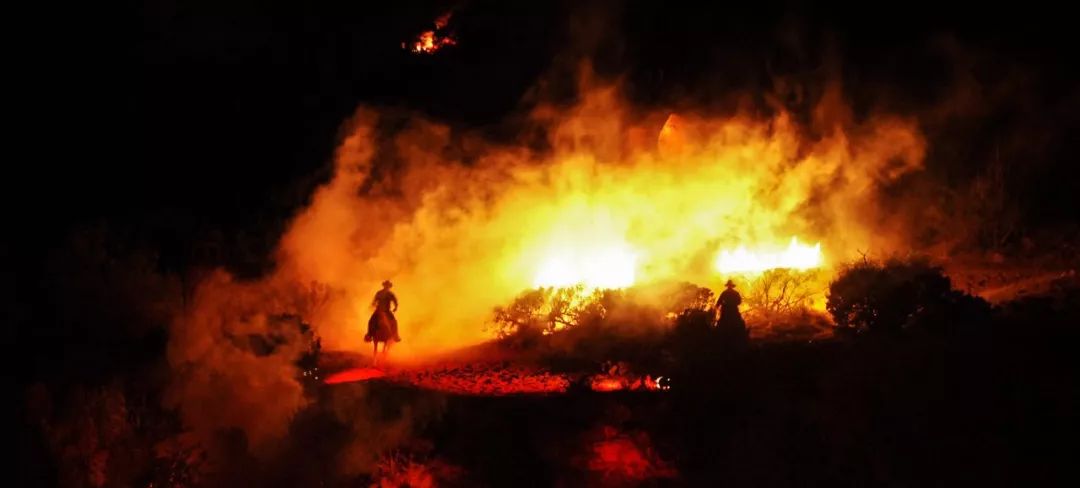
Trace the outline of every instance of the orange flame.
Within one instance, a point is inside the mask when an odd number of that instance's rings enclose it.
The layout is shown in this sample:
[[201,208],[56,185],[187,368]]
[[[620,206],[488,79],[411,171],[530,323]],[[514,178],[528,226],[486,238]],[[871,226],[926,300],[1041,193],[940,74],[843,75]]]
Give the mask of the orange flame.
[[589,386],[593,391],[602,392],[608,392],[628,390],[639,391],[665,391],[670,389],[669,381],[665,381],[665,376],[654,377],[650,375],[640,376],[633,374],[630,370],[629,365],[624,362],[619,362],[606,367],[606,372],[594,376],[589,379]]
[[533,283],[537,287],[567,287],[582,284],[587,290],[601,288],[615,289],[627,287],[634,284],[635,278],[636,255],[625,246],[591,246],[584,242],[582,246],[573,246],[553,251],[542,261]]
[[439,31],[443,30],[448,25],[451,15],[449,12],[437,18],[434,23],[436,29],[422,32],[413,43],[402,43],[402,47],[418,54],[431,54],[446,46],[451,46],[457,44],[456,40],[449,36],[445,35],[439,35]]
[[[401,306],[398,317],[404,342],[394,351],[403,358],[477,343],[489,337],[482,327],[493,307],[507,303],[527,288],[581,283],[587,287],[616,288],[668,280],[686,281],[719,290],[729,274],[780,266],[809,269],[856,257],[858,250],[889,252],[904,248],[904,232],[876,205],[878,189],[896,177],[921,168],[925,144],[913,120],[881,116],[827,130],[806,131],[791,115],[710,117],[682,114],[641,115],[625,104],[615,86],[583,86],[579,104],[570,108],[539,106],[530,120],[547,135],[551,149],[539,153],[527,145],[485,144],[478,134],[463,136],[447,127],[417,119],[385,146],[378,138],[376,113],[360,111],[337,152],[335,177],[315,193],[309,206],[293,221],[281,244],[281,272],[298,283],[323,282],[339,292],[309,320],[319,325],[325,348],[351,348],[360,343],[372,296],[382,280],[392,277]],[[402,162],[389,173],[372,171],[381,147],[391,146]],[[450,157],[449,147],[462,147],[470,156],[469,164]]]
[[797,238],[793,236],[787,249],[775,251],[764,249],[750,251],[744,246],[740,246],[733,251],[725,250],[721,251],[717,257],[715,264],[716,270],[722,273],[757,273],[773,269],[791,269],[804,270],[820,267],[823,262],[820,243],[810,246],[800,244]]

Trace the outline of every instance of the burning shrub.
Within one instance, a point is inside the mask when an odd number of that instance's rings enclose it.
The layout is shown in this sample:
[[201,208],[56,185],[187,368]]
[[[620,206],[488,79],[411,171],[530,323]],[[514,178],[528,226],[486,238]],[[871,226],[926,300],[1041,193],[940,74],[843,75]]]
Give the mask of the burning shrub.
[[753,281],[745,298],[749,314],[774,315],[790,314],[806,310],[812,303],[815,297],[820,296],[824,288],[823,279],[823,274],[819,269],[801,270],[782,268],[765,270],[757,279]]
[[659,324],[666,318],[678,321],[691,316],[699,318],[708,313],[714,293],[709,289],[689,283],[676,283],[631,288],[626,290],[603,289],[588,291],[582,285],[560,288],[539,288],[523,292],[507,306],[495,308],[491,325],[497,337],[503,339],[511,337],[525,338],[546,334],[583,325],[600,325],[608,322],[613,312],[618,311],[620,317],[630,316],[655,317],[653,321]]
[[514,336],[525,339],[575,326],[583,322],[602,320],[606,314],[605,302],[610,304],[612,291],[600,290],[588,293],[580,286],[560,288],[540,288],[524,292],[516,298],[507,307],[496,307],[491,325],[499,338],[508,338]]
[[760,339],[788,340],[793,339],[807,339],[827,335],[832,326],[824,315],[814,310],[817,300],[823,299],[827,285],[827,273],[819,268],[805,270],[786,268],[768,269],[757,276],[745,280],[749,283],[743,302],[748,306],[744,314],[753,336]]
[[855,263],[840,272],[837,279],[830,284],[827,306],[838,328],[856,331],[883,332],[896,332],[917,323],[927,323],[926,317],[932,315],[956,316],[957,312],[974,312],[983,307],[984,302],[952,289],[950,279],[944,274],[942,269],[922,259],[901,260],[893,259],[883,263],[866,260]]
[[602,373],[591,377],[589,381],[589,386],[593,391],[606,392],[628,390],[640,390],[653,391],[670,389],[670,378],[659,376],[654,377],[650,374],[640,375],[634,372],[630,365],[625,362],[615,362],[607,361],[602,366]]

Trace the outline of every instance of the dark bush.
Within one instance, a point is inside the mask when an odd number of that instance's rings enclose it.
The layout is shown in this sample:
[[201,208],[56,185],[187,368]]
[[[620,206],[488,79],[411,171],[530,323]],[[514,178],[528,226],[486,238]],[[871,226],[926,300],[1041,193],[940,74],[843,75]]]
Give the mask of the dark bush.
[[923,259],[892,259],[883,263],[865,260],[850,265],[830,284],[826,307],[831,314],[838,329],[842,331],[893,333],[912,326],[936,327],[959,321],[971,322],[989,316],[989,308],[984,301],[952,289],[950,280],[940,268]]

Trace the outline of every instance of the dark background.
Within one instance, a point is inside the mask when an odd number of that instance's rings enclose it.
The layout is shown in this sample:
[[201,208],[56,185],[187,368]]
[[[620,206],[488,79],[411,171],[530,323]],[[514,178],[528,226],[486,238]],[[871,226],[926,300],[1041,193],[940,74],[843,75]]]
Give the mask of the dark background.
[[[1078,183],[1075,157],[1080,97],[1070,18],[1060,8],[1032,3],[1004,6],[927,3],[882,4],[642,2],[359,2],[152,1],[119,12],[64,10],[52,16],[24,42],[41,50],[26,54],[36,89],[24,95],[33,108],[28,123],[37,135],[30,153],[9,161],[5,210],[10,230],[0,246],[14,302],[27,304],[47,286],[40,269],[80,229],[104,226],[120,246],[153,248],[163,272],[180,270],[191,263],[192,246],[207,239],[219,241],[226,251],[214,261],[246,276],[268,270],[275,242],[288,219],[327,177],[340,126],[361,104],[415,112],[458,127],[496,132],[501,122],[526,109],[538,79],[571,80],[577,61],[590,57],[601,76],[620,76],[631,100],[643,107],[723,112],[748,103],[764,112],[778,77],[806,89],[803,97],[781,92],[780,98],[795,114],[805,116],[826,82],[839,79],[858,116],[880,111],[917,116],[931,144],[926,170],[950,184],[962,185],[995,157],[1014,169],[1008,191],[1029,225],[1051,227],[1076,221]],[[450,29],[460,43],[431,56],[412,55],[399,47],[453,7]],[[556,83],[544,97],[570,102],[573,92]]]
[[[76,18],[51,27],[77,35],[44,62],[62,105],[42,118],[53,143],[27,164],[34,174],[12,186],[53,204],[48,218],[27,219],[53,230],[91,218],[154,221],[169,213],[174,218],[230,227],[294,210],[325,171],[341,123],[362,103],[413,109],[453,124],[479,126],[495,124],[519,107],[524,93],[560,59],[590,53],[602,73],[624,75],[631,96],[641,104],[666,106],[693,99],[699,107],[718,106],[734,93],[764,94],[773,88],[769,75],[784,75],[813,86],[837,66],[857,110],[880,108],[911,114],[946,102],[956,91],[958,72],[968,72],[990,110],[946,128],[927,120],[928,131],[954,129],[954,137],[942,137],[939,146],[960,146],[943,165],[972,166],[992,140],[1023,132],[1032,146],[1017,164],[1037,164],[1072,171],[1071,131],[1076,127],[1078,102],[1076,68],[1068,16],[1059,8],[1031,3],[1003,6],[932,3],[877,4],[654,2],[461,2],[450,25],[460,44],[434,56],[414,56],[399,48],[454,4],[446,2],[360,2],[152,1],[98,25]],[[1053,177],[1055,185],[1039,188],[1047,213],[1070,201],[1076,183]],[[592,42],[570,27],[576,22],[605,27],[589,29],[599,40]]]

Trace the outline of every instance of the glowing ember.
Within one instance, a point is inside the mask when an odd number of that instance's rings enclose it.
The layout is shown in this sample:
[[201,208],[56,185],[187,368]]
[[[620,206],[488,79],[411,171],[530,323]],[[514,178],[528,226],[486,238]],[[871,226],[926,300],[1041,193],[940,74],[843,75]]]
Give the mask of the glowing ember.
[[589,381],[589,385],[592,390],[598,392],[608,392],[628,390],[633,391],[665,391],[670,389],[670,380],[664,376],[660,376],[653,378],[650,374],[640,378],[634,378],[627,376],[598,375],[594,377]]
[[632,373],[629,365],[623,361],[615,363],[605,363],[604,373],[589,377],[589,386],[593,391],[602,392],[607,392],[627,390],[636,391],[654,391],[670,389],[670,379],[660,376],[654,377],[650,375],[639,376]]
[[432,54],[445,46],[456,45],[456,40],[447,35],[440,35],[439,32],[446,27],[452,14],[448,13],[434,20],[435,30],[426,31],[420,34],[414,42],[402,44],[403,49],[407,49],[414,53],[421,54]]
[[462,367],[406,372],[400,375],[399,381],[420,388],[461,395],[495,396],[514,395],[539,395],[563,393],[568,390],[570,382],[564,375],[521,367],[494,367],[479,365],[472,365]]
[[328,376],[325,381],[326,384],[337,384],[370,380],[371,379],[384,377],[386,374],[381,370],[373,368],[353,368]]
[[324,382],[328,385],[361,382],[377,378],[388,382],[454,394],[492,396],[535,394],[550,394],[566,392],[570,384],[569,380],[563,375],[527,367],[517,367],[477,363],[466,365],[425,367],[393,370],[391,374],[379,369],[368,367],[351,368],[329,376]]
[[777,252],[761,251],[748,251],[745,246],[741,246],[733,251],[723,250],[717,257],[715,264],[716,270],[725,273],[754,273],[779,268],[803,270],[820,267],[823,263],[820,243],[811,246],[800,244],[794,236],[786,249]]
[[624,248],[614,247],[581,254],[568,253],[554,255],[544,260],[534,279],[534,287],[567,287],[581,284],[590,289],[603,288],[624,288],[634,284],[637,255]]
[[620,378],[601,377],[592,379],[590,386],[594,391],[603,392],[618,391],[626,388],[627,384]]

